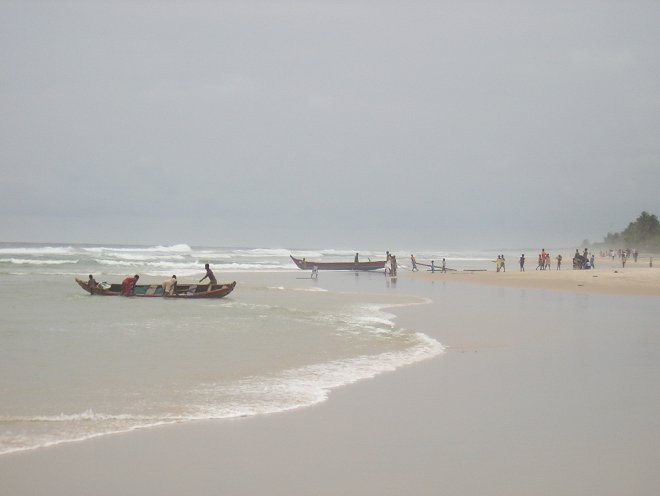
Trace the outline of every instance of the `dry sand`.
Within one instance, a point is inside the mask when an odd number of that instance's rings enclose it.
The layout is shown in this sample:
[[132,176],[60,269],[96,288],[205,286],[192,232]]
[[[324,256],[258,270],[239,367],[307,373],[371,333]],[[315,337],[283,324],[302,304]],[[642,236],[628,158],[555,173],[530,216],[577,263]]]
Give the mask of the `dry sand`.
[[400,324],[433,336],[448,347],[444,355],[331,392],[329,400],[314,407],[281,414],[224,421],[209,421],[145,430],[0,457],[0,493],[10,495],[288,495],[427,495],[450,494],[479,495],[655,495],[660,484],[657,453],[660,449],[660,340],[657,325],[660,305],[655,296],[630,295],[659,295],[657,269],[604,267],[594,271],[516,272],[511,264],[507,273],[404,274],[396,289],[431,297],[433,304],[398,309]]
[[449,282],[455,282],[504,287],[570,291],[580,293],[618,294],[625,295],[660,295],[660,266],[650,268],[648,256],[644,260],[640,259],[637,264],[629,260],[624,268],[619,260],[613,261],[609,258],[602,258],[596,261],[596,270],[574,270],[567,264],[558,272],[554,267],[550,270],[534,270],[534,264],[527,263],[526,271],[520,272],[518,263],[507,263],[506,271],[457,271],[432,273],[427,271],[413,272],[401,272],[401,276],[427,280],[445,280]]

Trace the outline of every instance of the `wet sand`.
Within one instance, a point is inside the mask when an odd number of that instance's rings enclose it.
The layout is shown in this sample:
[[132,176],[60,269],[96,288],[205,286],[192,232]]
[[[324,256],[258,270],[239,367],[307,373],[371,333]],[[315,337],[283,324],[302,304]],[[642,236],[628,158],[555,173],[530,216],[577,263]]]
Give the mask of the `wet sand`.
[[595,271],[477,273],[469,274],[401,274],[395,290],[427,297],[432,304],[395,309],[400,324],[439,339],[448,349],[441,356],[333,391],[326,403],[286,413],[224,421],[208,421],[144,430],[0,457],[0,493],[11,495],[258,495],[402,495],[468,494],[473,495],[655,495],[660,484],[656,455],[660,447],[660,340],[656,270],[602,268]]

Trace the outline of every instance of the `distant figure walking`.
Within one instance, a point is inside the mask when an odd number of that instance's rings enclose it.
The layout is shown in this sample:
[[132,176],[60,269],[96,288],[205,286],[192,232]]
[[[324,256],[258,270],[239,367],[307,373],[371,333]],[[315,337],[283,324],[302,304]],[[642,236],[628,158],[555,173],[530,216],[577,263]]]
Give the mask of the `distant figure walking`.
[[205,265],[206,275],[201,279],[199,280],[200,284],[204,279],[208,278],[209,280],[210,285],[215,285],[216,283],[217,285],[217,281],[208,263],[206,264]]
[[557,265],[556,266],[556,270],[561,270],[562,255],[560,253],[556,258]]
[[411,259],[412,269],[413,273],[414,271],[418,271],[417,264],[416,265],[416,260],[413,254],[411,254]]
[[139,279],[139,275],[136,274],[132,277],[128,277],[123,280],[120,294],[124,296],[129,296],[133,295],[134,289]]
[[520,270],[521,272],[525,271],[525,267],[524,269],[525,263],[525,255],[523,254],[521,254],[521,256],[519,260]]
[[356,252],[354,259],[355,264],[358,264],[359,262],[359,253]]
[[446,261],[444,257],[442,260],[441,269],[441,270],[444,274],[446,271]]

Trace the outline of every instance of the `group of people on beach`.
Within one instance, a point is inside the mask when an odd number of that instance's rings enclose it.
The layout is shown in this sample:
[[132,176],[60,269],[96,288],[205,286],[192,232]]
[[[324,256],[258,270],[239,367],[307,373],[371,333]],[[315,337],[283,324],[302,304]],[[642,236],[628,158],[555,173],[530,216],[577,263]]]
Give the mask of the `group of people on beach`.
[[623,261],[632,258],[635,263],[638,261],[639,254],[637,249],[632,249],[629,248],[625,249],[611,249],[608,251],[601,251],[600,254],[601,257],[611,257],[612,261],[617,257]]
[[[551,258],[550,253],[545,251],[545,249],[542,249],[538,256],[538,262],[537,266],[535,270],[551,270]],[[520,271],[523,272],[525,271],[525,267],[526,259],[524,254],[521,254],[519,261]],[[556,258],[556,270],[561,270],[561,265],[563,257],[560,253]]]
[[[537,266],[535,270],[551,270],[551,257],[550,253],[545,251],[545,249],[542,249],[538,256],[538,262]],[[524,254],[521,254],[519,261],[520,271],[523,272],[525,271],[525,265],[526,259]],[[558,254],[556,258],[556,270],[561,270],[561,266],[563,258],[561,254]]]
[[[551,270],[551,260],[550,253],[545,251],[545,249],[542,249],[538,256],[538,262],[537,266],[535,270]],[[562,256],[558,254],[557,261],[557,270],[561,270],[561,264]]]
[[[440,267],[436,266],[434,260],[431,260],[430,265],[421,263],[419,264],[430,267],[430,271],[433,273],[437,271],[443,272],[447,272],[446,264],[446,260],[447,259],[443,258]],[[411,265],[411,272],[415,272],[419,271],[418,264],[415,256],[412,254],[410,255]]]
[[[137,273],[131,277],[127,277],[122,281],[120,295],[123,296],[131,296],[134,294],[135,288],[140,277]],[[162,285],[165,296],[173,296],[178,281],[176,275],[173,275],[161,284]],[[198,281],[201,283],[207,278],[209,282],[209,290],[218,283],[208,263],[204,266],[206,272],[203,278]],[[99,282],[98,284],[91,273],[87,282],[87,285],[93,295],[95,289],[99,288]]]
[[390,275],[392,277],[397,277],[397,269],[398,265],[397,263],[396,256],[387,251],[386,253],[385,272],[386,275]]
[[584,253],[580,254],[578,249],[576,249],[573,259],[573,269],[578,270],[589,270],[595,268],[595,256],[593,253],[589,254],[588,248],[584,248],[583,252]]

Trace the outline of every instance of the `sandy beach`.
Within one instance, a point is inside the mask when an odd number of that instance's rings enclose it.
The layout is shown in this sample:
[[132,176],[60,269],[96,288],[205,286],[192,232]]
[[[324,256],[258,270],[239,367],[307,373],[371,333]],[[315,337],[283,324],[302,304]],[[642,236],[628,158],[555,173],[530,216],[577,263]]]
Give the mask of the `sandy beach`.
[[660,296],[660,267],[649,267],[649,257],[641,258],[636,263],[631,260],[623,267],[620,260],[602,257],[596,260],[596,270],[572,270],[570,263],[565,263],[561,269],[557,271],[554,263],[550,270],[535,270],[535,263],[528,261],[524,272],[521,272],[517,261],[508,261],[505,271],[496,272],[495,270],[481,271],[449,271],[445,273],[424,271],[407,273],[403,276],[432,281],[443,280],[454,282],[503,287],[569,291],[579,293],[634,295],[651,295]]
[[328,400],[315,406],[284,413],[222,421],[203,421],[131,432],[0,457],[0,493],[10,495],[256,495],[426,495],[449,494],[484,495],[654,495],[660,485],[656,456],[660,445],[660,336],[658,332],[660,270],[632,264],[624,269],[601,260],[594,271],[528,271],[521,274],[511,262],[506,273],[401,273],[395,290],[429,298],[433,303],[395,309],[400,324],[433,337],[446,346],[445,354],[332,391]]

